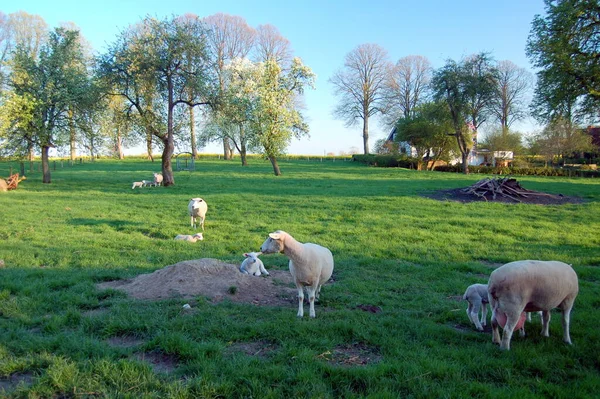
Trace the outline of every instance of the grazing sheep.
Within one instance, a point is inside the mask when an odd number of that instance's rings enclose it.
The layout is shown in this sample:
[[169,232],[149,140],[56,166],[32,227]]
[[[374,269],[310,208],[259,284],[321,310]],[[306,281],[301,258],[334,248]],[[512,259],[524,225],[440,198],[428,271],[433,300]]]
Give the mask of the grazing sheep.
[[269,275],[265,268],[263,262],[257,257],[263,253],[260,252],[251,252],[242,254],[246,257],[240,266],[240,271],[245,274],[250,274],[255,276],[259,276],[262,274]]
[[190,216],[191,220],[191,225],[194,229],[197,227],[196,223],[198,218],[200,221],[200,225],[204,232],[204,225],[205,217],[207,210],[207,205],[205,201],[201,198],[192,198],[188,204],[188,212]]
[[[468,306],[466,311],[469,319],[476,327],[480,331],[484,331],[483,326],[486,325],[488,301],[488,297],[487,284],[475,284],[468,286],[462,298],[468,302]],[[482,310],[481,320],[479,320],[479,311]]]
[[[563,339],[566,343],[571,344],[569,329],[571,310],[578,292],[578,278],[571,266],[562,262],[556,261],[523,260],[506,264],[493,271],[488,282],[488,295],[490,304],[492,308],[492,319],[493,343],[499,343],[501,349],[509,350],[512,334],[523,312],[542,311],[542,336],[549,336],[550,310],[557,307],[562,310]],[[495,316],[498,311],[503,312],[507,318],[501,341],[498,327],[499,322]]]
[[142,180],[143,185],[144,187],[149,186],[156,186],[155,182],[153,181],[146,180]]
[[161,186],[163,181],[163,177],[162,173],[155,173],[153,174],[154,178],[154,185],[157,186]]
[[298,291],[298,317],[303,317],[303,309],[304,289],[306,289],[309,297],[310,311],[309,315],[313,318],[316,316],[314,306],[315,297],[318,299],[321,287],[331,276],[334,268],[334,262],[332,254],[329,249],[313,243],[301,243],[297,241],[290,235],[283,231],[279,230],[269,234],[269,238],[261,245],[261,252],[265,254],[283,252],[289,259],[289,269]]
[[137,182],[133,182],[132,190],[133,189],[137,188],[135,187],[140,187],[140,188],[144,186],[144,183],[141,181]]
[[203,234],[201,233],[197,233],[193,235],[178,235],[173,239],[176,240],[180,240],[194,243],[200,240],[201,242],[203,239]]

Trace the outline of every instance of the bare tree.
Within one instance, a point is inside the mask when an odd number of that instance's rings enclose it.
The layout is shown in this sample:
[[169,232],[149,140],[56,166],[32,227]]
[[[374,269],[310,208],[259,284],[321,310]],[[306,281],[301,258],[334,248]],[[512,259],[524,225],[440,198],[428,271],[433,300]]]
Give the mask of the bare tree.
[[[246,58],[252,47],[255,41],[256,33],[253,28],[249,26],[244,18],[221,13],[217,13],[203,19],[203,21],[209,29],[208,41],[212,54],[212,65],[218,80],[218,87],[216,88],[215,99],[212,103],[213,111],[219,112],[220,97],[223,95],[225,82],[223,76],[225,67],[227,63],[236,58]],[[232,150],[229,138],[223,136],[224,159],[230,159],[232,155]]]
[[38,56],[40,49],[47,39],[48,35],[48,27],[42,16],[27,13],[23,11],[19,11],[14,13],[9,14],[8,19],[9,29],[11,30],[12,48],[19,46],[23,48],[29,55],[36,57]]
[[292,57],[292,52],[289,40],[282,36],[278,29],[274,26],[269,24],[264,25],[259,25],[256,31],[255,57],[258,62],[270,60],[274,61],[285,69],[290,64]]
[[512,123],[524,119],[527,114],[525,102],[525,96],[532,87],[533,81],[532,74],[523,68],[521,68],[510,61],[507,60],[497,63],[497,86],[496,93],[491,102],[490,109],[496,120],[500,122],[503,131],[507,131]]
[[365,154],[369,154],[369,117],[385,112],[386,103],[385,98],[385,85],[388,80],[391,67],[386,50],[375,44],[362,44],[346,55],[344,67],[336,72],[329,80],[334,86],[334,93],[341,98],[333,113],[335,117],[345,121],[347,127],[354,126],[362,119],[363,125],[363,145]]
[[391,125],[395,125],[400,115],[406,119],[412,117],[414,112],[415,107],[427,99],[427,93],[432,75],[432,68],[429,60],[425,57],[417,55],[412,55],[399,59],[392,69],[387,86],[390,111],[387,113],[386,124]]

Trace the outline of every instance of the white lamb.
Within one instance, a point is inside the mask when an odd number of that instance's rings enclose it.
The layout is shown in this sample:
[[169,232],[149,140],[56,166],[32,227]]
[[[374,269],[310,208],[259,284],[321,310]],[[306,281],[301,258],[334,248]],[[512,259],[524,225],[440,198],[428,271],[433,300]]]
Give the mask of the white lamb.
[[[499,343],[501,349],[509,350],[511,337],[518,322],[523,312],[542,311],[542,336],[549,336],[550,310],[557,307],[562,310],[563,339],[566,343],[571,344],[569,329],[571,310],[578,292],[578,277],[571,266],[562,262],[556,261],[522,260],[506,264],[493,271],[488,282],[488,295],[490,304],[492,308],[492,319],[493,343]],[[498,310],[506,314],[506,318],[501,341],[496,316]]]
[[133,189],[135,189],[137,187],[142,188],[144,185],[145,184],[141,181],[137,182],[133,182],[132,190]]
[[197,226],[197,219],[199,219],[203,232],[204,230],[204,225],[205,217],[207,210],[207,205],[205,201],[201,198],[192,198],[188,204],[188,212],[190,216],[191,220],[191,226],[195,229]]
[[298,291],[298,317],[303,317],[303,309],[304,289],[306,289],[309,298],[310,310],[309,316],[313,318],[316,316],[314,306],[315,297],[318,299],[321,287],[332,275],[334,264],[333,256],[330,250],[322,246],[312,243],[301,243],[297,241],[290,235],[283,231],[279,230],[269,234],[269,238],[261,245],[261,252],[265,254],[283,252],[289,259],[289,269],[293,278]]
[[154,181],[144,180],[142,180],[142,183],[144,187],[149,186],[154,186],[156,185]]
[[163,177],[162,173],[155,173],[153,174],[154,178],[154,185],[157,186],[161,186],[163,181]]
[[193,235],[178,235],[173,239],[176,240],[180,240],[194,243],[198,241],[202,241],[203,239],[203,234],[201,233],[197,233]]
[[[488,297],[487,284],[475,284],[468,286],[462,298],[468,302],[468,306],[466,311],[469,319],[476,327],[480,331],[484,331],[483,326],[486,325],[488,306]],[[480,309],[482,313],[480,320],[479,318],[479,313]]]
[[265,268],[263,262],[257,257],[263,253],[261,252],[251,252],[242,254],[246,257],[240,266],[240,271],[245,274],[250,274],[256,276],[260,276],[261,274],[270,275]]

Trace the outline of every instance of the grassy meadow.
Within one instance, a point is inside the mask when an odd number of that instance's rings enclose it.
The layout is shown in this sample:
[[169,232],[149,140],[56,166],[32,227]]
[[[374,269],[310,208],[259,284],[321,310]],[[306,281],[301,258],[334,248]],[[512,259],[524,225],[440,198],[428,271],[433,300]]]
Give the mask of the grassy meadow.
[[[131,182],[152,178],[152,173],[160,170],[160,162],[129,159],[124,161],[102,160],[53,170],[51,184],[42,185],[40,173],[30,175],[16,190],[0,194],[0,390],[0,398],[402,398],[597,398],[600,382],[600,179],[523,177],[518,180],[527,189],[583,197],[585,203],[554,206],[514,204],[441,202],[421,196],[422,192],[468,186],[484,176],[365,167],[351,162],[280,161],[283,176],[274,176],[269,162],[253,159],[245,169],[238,161],[199,159],[194,172],[175,172],[175,186],[131,190]],[[314,242],[330,248],[335,258],[334,282],[323,286],[316,319],[296,318],[296,306],[263,307],[226,301],[216,304],[201,296],[190,301],[179,298],[153,302],[130,299],[119,290],[96,290],[96,283],[134,277],[189,259],[215,258],[239,265],[245,252],[258,251],[268,232],[283,229],[302,242]],[[572,264],[579,276],[580,290],[571,318],[572,347],[562,342],[561,313],[554,310],[548,338],[539,337],[540,321],[536,314],[525,338],[514,335],[509,352],[502,352],[491,341],[491,334],[477,332],[469,321],[461,297],[467,285],[486,282],[491,271],[500,264],[522,259],[560,260]],[[209,207],[204,241],[193,244],[172,240],[178,234],[191,234],[186,202],[197,195],[205,199]],[[263,255],[267,269],[287,270],[287,259],[282,255]],[[9,176],[8,164],[0,162],[0,176]],[[193,303],[193,312],[181,311],[185,302]]]

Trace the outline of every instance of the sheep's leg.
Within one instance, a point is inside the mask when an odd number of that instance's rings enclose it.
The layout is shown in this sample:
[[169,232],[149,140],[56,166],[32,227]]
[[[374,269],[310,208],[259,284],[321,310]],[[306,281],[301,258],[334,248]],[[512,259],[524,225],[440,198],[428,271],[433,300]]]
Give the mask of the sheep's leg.
[[563,341],[569,344],[572,344],[570,336],[570,313],[572,309],[574,301],[574,298],[568,298],[561,304],[562,316],[563,337]]
[[542,328],[541,335],[547,337],[549,337],[549,327],[550,317],[551,319],[550,311],[546,310],[545,310],[543,311],[542,312]]
[[484,303],[482,303],[482,313],[481,324],[482,326],[486,326],[487,320],[487,316],[488,308],[487,310],[488,305]]
[[505,326],[503,330],[502,341],[500,345],[500,349],[506,350],[510,350],[510,342],[515,328],[520,318],[520,313],[514,314],[513,313],[509,314],[507,312],[506,316],[507,320]]
[[532,318],[531,317],[531,312],[527,312],[527,321],[530,322],[531,322]]
[[296,282],[296,286],[298,291],[298,310],[297,317],[303,317],[303,309],[304,291],[303,286],[297,283]]
[[483,331],[483,328],[479,320],[479,312],[481,304],[477,302],[472,305],[470,304],[471,309],[470,318],[471,320],[479,331]]
[[204,231],[204,219],[202,216],[201,220],[200,224],[201,224],[202,231]]
[[495,300],[490,296],[490,306],[492,310],[491,322],[492,330],[492,342],[498,344],[502,343],[501,342],[499,331],[499,327],[498,323],[496,319],[497,304]]
[[191,228],[192,226],[195,230],[194,217],[192,216],[190,217],[191,223]]
[[265,268],[264,265],[259,265],[260,271],[262,274],[269,275],[269,274]]
[[317,289],[313,286],[309,287],[307,287],[307,291],[309,298],[309,307],[310,305],[309,315],[311,318],[315,318],[316,316],[314,304],[315,302],[315,296]]

